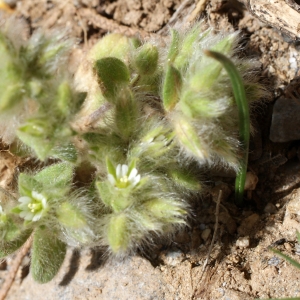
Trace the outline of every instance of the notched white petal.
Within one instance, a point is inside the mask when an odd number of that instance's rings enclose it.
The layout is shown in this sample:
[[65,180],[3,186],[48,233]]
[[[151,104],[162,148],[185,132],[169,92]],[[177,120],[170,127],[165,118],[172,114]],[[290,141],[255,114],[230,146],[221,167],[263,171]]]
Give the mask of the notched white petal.
[[135,176],[139,173],[138,172],[136,168],[133,168],[130,173],[128,179],[131,180],[135,177],[137,177]]
[[21,205],[23,205],[23,204],[26,205],[30,203],[32,199],[31,198],[27,196],[22,196],[24,197],[21,197],[17,200],[22,203]]
[[113,175],[112,174],[108,174],[108,181],[113,185],[115,185],[116,181]]
[[128,166],[124,164],[122,166],[122,170],[121,177],[123,177],[127,175],[128,171]]
[[117,178],[120,178],[121,176],[121,166],[122,165],[118,164],[116,170],[116,174]]

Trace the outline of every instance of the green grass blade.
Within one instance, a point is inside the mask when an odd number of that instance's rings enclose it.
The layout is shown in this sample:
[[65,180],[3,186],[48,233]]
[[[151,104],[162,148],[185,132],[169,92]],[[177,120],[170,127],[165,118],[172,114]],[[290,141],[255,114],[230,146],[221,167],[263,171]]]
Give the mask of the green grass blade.
[[243,202],[243,198],[247,167],[248,161],[249,146],[250,130],[250,122],[249,109],[242,77],[241,76],[232,61],[221,53],[207,50],[205,53],[206,55],[215,59],[221,63],[227,72],[230,78],[232,86],[234,97],[238,108],[239,114],[239,120],[240,138],[242,143],[243,149],[243,155],[241,161],[241,168],[236,178],[235,187],[235,193],[236,203],[241,205]]
[[279,256],[283,258],[291,264],[297,268],[300,269],[300,263],[299,263],[293,259],[286,255],[282,253],[278,250],[273,248],[270,248],[270,250],[277,254]]

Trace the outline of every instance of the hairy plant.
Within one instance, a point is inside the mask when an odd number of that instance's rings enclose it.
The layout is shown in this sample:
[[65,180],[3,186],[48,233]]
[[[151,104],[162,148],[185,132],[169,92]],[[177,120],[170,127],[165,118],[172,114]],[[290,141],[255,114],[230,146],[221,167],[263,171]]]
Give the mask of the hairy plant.
[[[183,32],[172,29],[169,41],[162,47],[160,41],[142,41],[117,34],[106,35],[88,53],[86,59],[79,67],[73,80],[68,72],[66,55],[72,43],[58,35],[47,37],[38,32],[33,34],[30,39],[16,42],[8,29],[0,34],[0,53],[3,58],[0,63],[0,133],[2,141],[10,146],[10,151],[17,155],[28,157],[41,162],[38,169],[28,169],[18,175],[18,188],[15,192],[16,198],[6,192],[1,193],[0,231],[2,235],[0,253],[2,258],[15,251],[33,234],[31,271],[34,279],[42,283],[51,280],[58,270],[64,258],[67,245],[78,246],[104,246],[112,255],[123,256],[151,242],[155,236],[165,236],[171,234],[180,226],[184,226],[190,213],[189,199],[202,192],[201,175],[208,167],[218,165],[235,170],[238,174],[236,191],[240,202],[243,195],[244,177],[247,166],[249,134],[249,103],[258,100],[263,90],[255,80],[249,61],[240,59],[235,55],[238,39],[237,33],[216,35],[201,22]],[[78,179],[81,172],[88,174],[83,183]]]

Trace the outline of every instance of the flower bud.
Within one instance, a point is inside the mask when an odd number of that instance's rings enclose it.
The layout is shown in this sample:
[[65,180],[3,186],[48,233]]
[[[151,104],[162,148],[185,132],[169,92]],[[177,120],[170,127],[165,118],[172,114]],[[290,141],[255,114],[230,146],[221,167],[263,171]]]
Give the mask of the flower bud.
[[149,44],[151,43],[147,43],[137,49],[137,53],[135,57],[134,58],[134,64],[136,68],[138,73],[142,75],[152,75],[157,70],[158,62],[158,50],[156,46]]
[[164,107],[166,111],[170,111],[170,110],[174,109],[175,105],[178,103],[182,85],[182,80],[180,72],[173,66],[170,64],[168,64],[166,71],[163,85],[162,98]]
[[127,37],[123,35],[116,33],[112,33],[114,34],[109,34],[100,39],[99,42],[94,45],[90,51],[88,55],[89,59],[93,62],[106,57],[113,57],[117,58],[126,62],[128,61],[128,56],[131,46],[130,39]]
[[113,253],[116,254],[122,252],[126,252],[127,249],[128,251],[129,241],[130,243],[129,236],[130,232],[128,230],[129,221],[126,215],[122,213],[117,215],[113,215],[110,217],[107,229],[107,236],[109,245]]
[[109,101],[116,103],[118,94],[121,88],[129,84],[130,80],[130,75],[129,71],[127,67],[120,59],[113,57],[108,57],[97,60],[95,63],[94,68],[98,77],[98,80],[103,94],[107,99]]

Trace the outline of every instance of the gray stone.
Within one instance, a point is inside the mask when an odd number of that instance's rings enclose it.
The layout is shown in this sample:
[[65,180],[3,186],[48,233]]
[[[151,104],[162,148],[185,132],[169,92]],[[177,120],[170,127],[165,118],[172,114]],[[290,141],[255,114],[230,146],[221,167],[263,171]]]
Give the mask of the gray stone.
[[291,99],[281,98],[276,101],[273,109],[272,122],[270,132],[270,137],[271,141],[276,142],[287,142],[300,139],[300,99]]
[[268,202],[264,209],[264,212],[272,214],[274,214],[278,211],[277,210],[276,206],[272,203],[269,202],[269,204]]
[[[39,300],[43,299],[52,300],[85,300],[89,299],[118,300],[125,300],[138,299],[142,300],[159,299],[164,299],[169,292],[168,287],[159,270],[154,268],[148,261],[140,257],[135,256],[124,260],[112,260],[107,262],[103,265],[99,265],[94,269],[90,267],[92,257],[88,251],[84,251],[81,257],[78,255],[78,261],[74,260],[74,254],[69,250],[61,269],[55,278],[51,282],[44,284],[35,283],[30,274],[21,282],[15,281],[6,299],[11,300],[19,299],[26,300]],[[76,274],[71,274],[73,270]]]

